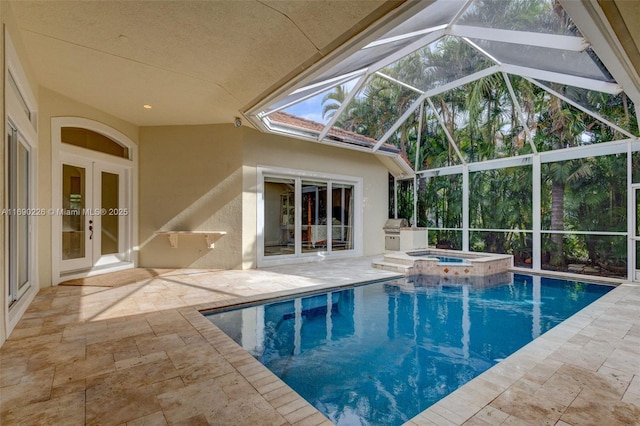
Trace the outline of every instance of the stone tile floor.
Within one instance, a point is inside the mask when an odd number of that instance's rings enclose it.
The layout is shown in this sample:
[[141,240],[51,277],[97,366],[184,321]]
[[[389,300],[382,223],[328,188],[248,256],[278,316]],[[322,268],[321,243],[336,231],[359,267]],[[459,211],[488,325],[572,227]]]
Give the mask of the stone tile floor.
[[[60,286],[41,290],[21,321],[0,350],[0,424],[90,425],[126,425],[201,424],[232,425],[331,424],[326,418],[203,317],[198,310],[394,276],[391,272],[371,268],[371,257],[246,271],[175,270],[164,275],[117,287]],[[624,284],[408,422],[412,425],[475,425],[496,424],[619,425],[640,424],[640,285]]]

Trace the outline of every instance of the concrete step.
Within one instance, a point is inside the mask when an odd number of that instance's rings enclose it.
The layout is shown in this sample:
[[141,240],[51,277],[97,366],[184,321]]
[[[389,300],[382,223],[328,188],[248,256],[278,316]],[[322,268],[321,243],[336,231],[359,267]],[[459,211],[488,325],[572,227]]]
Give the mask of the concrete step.
[[409,267],[413,266],[415,259],[407,256],[405,253],[400,254],[392,253],[390,254],[385,254],[384,257],[383,262],[409,266]]
[[372,266],[375,268],[390,271],[399,273],[406,274],[410,273],[414,265],[404,265],[396,263],[382,261],[372,262]]

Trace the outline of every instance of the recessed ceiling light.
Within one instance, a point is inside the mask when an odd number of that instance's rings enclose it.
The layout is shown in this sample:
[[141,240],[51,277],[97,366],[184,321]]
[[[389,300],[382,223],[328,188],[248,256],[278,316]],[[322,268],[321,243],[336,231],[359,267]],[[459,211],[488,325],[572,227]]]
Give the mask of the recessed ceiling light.
[[146,104],[142,106],[146,109],[151,109],[152,107],[151,105],[147,104]]

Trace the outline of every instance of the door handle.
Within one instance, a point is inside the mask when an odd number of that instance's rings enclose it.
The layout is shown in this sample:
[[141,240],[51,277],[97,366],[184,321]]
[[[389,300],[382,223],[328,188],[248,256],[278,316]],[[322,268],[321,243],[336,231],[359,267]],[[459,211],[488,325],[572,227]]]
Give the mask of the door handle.
[[89,238],[91,240],[92,240],[93,232],[93,220],[89,220],[89,228],[88,228],[90,233]]

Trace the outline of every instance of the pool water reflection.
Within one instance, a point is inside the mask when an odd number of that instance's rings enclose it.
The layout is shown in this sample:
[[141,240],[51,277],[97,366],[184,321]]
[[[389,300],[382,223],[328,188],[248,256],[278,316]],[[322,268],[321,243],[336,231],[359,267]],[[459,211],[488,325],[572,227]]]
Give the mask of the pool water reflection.
[[375,424],[400,425],[607,292],[614,287],[534,276],[507,274],[508,281],[492,286],[476,286],[469,284],[427,284],[425,280],[408,281],[403,278],[237,310],[206,315],[208,318],[336,424]]

